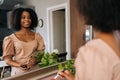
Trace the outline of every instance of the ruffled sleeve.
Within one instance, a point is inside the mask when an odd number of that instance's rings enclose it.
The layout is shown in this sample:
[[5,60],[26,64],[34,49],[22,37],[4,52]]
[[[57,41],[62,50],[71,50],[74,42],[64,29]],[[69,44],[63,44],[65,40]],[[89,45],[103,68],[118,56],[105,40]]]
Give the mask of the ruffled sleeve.
[[5,57],[10,56],[14,56],[15,52],[14,54],[14,43],[11,37],[9,36],[8,36],[4,38],[2,47],[3,49],[3,54],[2,59],[4,60]]
[[45,45],[42,37],[39,33],[36,33],[36,41],[37,39],[38,46],[37,50],[44,50],[45,49]]

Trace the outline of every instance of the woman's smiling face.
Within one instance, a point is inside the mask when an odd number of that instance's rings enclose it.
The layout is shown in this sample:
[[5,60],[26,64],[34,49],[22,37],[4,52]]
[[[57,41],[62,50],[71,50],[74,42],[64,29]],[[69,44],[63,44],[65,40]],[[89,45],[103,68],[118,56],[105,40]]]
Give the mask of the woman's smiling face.
[[26,11],[23,11],[22,15],[21,16],[21,27],[24,28],[29,28],[31,24],[31,22],[30,13]]

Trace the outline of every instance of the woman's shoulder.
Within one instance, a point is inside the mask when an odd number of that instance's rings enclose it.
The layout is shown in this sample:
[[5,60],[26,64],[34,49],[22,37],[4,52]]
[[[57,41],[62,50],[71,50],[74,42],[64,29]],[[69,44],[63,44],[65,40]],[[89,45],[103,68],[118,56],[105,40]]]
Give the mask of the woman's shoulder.
[[11,43],[12,45],[13,41],[13,37],[12,39],[13,35],[12,33],[11,35],[7,36],[3,39],[3,42],[7,44],[7,43]]
[[13,34],[11,34],[5,37],[4,36],[4,40],[12,40]]
[[117,57],[115,53],[107,44],[106,46],[105,42],[99,39],[94,39],[96,40],[92,40],[86,43],[86,44],[79,48],[78,56],[82,56],[86,58],[86,59],[92,57],[90,58],[95,58],[95,59],[103,61],[103,62],[106,61],[110,62],[114,64],[115,62],[120,61],[120,58],[119,60],[118,55]]
[[36,36],[40,36],[42,35],[38,32],[36,32],[35,34]]
[[89,51],[93,51],[97,49],[100,49],[100,45],[102,45],[102,42],[98,39],[94,39],[89,41],[87,43],[78,49],[81,49],[79,50]]
[[95,46],[100,44],[104,42],[100,39],[94,39],[89,41],[84,45],[87,46]]
[[[115,53],[110,47],[109,45],[102,40],[100,39],[94,39],[90,41],[86,43],[86,44],[81,47],[80,46],[80,50],[87,51],[95,53],[101,53],[102,55],[102,52],[104,56],[105,54],[108,55],[109,54],[110,56],[110,53]],[[108,52],[109,52],[109,53],[108,54]]]
[[38,32],[35,33],[35,38],[37,39],[41,39],[42,37],[40,33]]
[[113,50],[110,48],[110,47],[104,40],[100,39],[95,39],[88,41],[84,46],[84,47],[90,49],[88,48],[93,49],[97,49],[102,50],[107,49],[111,51]]

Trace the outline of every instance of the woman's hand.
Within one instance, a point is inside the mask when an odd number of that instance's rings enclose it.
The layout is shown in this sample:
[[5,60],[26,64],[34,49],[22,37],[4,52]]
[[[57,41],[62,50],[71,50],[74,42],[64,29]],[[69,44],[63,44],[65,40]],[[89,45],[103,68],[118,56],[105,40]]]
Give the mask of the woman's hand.
[[63,72],[64,71],[59,71],[58,74],[68,80],[74,80],[74,76],[69,72],[71,71],[66,70]]
[[24,70],[25,71],[29,70],[32,66],[33,66],[38,62],[34,59],[36,58],[30,58],[28,62],[25,64],[20,64],[20,69]]
[[36,64],[37,62],[35,58],[30,58],[27,66],[30,68]]
[[21,70],[26,71],[30,69],[31,68],[27,65],[29,64],[22,64],[24,65],[20,65],[20,69],[23,69]]

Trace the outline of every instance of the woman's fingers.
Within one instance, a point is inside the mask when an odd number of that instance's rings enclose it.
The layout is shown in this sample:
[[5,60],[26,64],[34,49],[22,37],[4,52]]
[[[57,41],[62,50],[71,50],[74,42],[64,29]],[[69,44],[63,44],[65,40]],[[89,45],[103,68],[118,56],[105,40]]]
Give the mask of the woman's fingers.
[[20,68],[25,71],[29,70],[31,68],[26,64],[22,65],[21,64]]
[[67,79],[68,80],[74,80],[74,76],[69,72],[71,71],[66,70],[63,72],[64,71],[59,71],[58,74],[63,77]]

